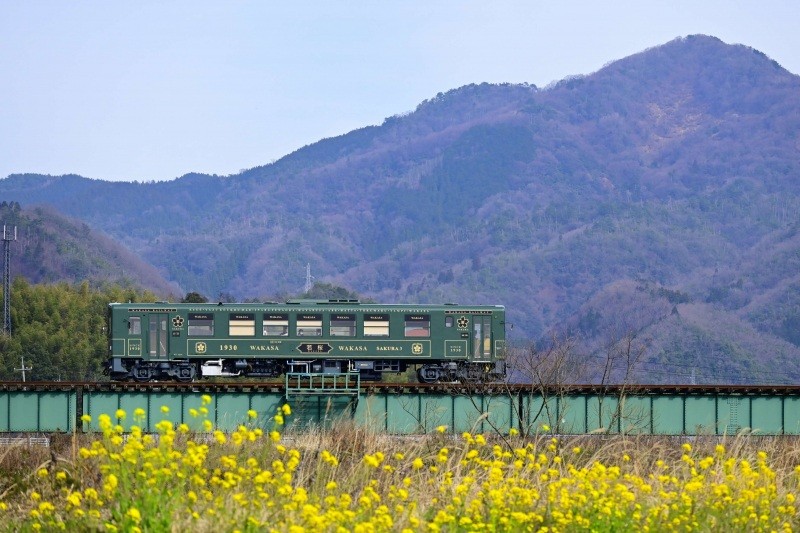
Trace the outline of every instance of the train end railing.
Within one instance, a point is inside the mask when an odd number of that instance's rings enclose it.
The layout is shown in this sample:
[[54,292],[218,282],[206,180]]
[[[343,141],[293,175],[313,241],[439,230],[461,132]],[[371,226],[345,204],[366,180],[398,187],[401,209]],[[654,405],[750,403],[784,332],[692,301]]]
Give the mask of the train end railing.
[[285,393],[287,401],[293,397],[302,396],[312,396],[316,395],[325,396],[333,395],[348,396],[358,399],[360,392],[360,372],[350,373],[286,373],[285,378]]

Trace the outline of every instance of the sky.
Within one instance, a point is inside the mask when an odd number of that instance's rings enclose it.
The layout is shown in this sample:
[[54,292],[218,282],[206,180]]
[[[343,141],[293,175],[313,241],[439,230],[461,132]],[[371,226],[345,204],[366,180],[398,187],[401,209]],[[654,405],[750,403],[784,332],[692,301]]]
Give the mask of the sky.
[[74,174],[101,180],[170,180],[190,172],[227,175],[272,162],[308,144],[412,111],[421,101],[469,83],[530,83],[542,87],[571,75],[590,74],[610,62],[689,34],[704,34],[758,49],[793,73],[800,75],[800,2],[775,0],[571,1],[456,1],[452,0],[360,1],[124,1],[3,0],[0,4],[0,178],[13,173]]

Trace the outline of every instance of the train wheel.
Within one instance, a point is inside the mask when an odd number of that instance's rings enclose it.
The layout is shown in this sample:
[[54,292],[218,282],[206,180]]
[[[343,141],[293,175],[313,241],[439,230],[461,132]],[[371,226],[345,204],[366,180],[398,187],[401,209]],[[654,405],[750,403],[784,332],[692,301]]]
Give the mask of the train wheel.
[[195,366],[187,364],[175,366],[173,370],[175,379],[179,382],[185,383],[193,381],[196,377],[196,373]]
[[439,381],[440,377],[440,371],[437,367],[427,366],[428,365],[420,367],[417,372],[418,378],[420,382],[427,383],[435,383]]
[[460,369],[460,380],[464,383],[473,383],[471,384],[479,383],[485,381],[485,375],[481,368],[477,366],[469,365]]
[[152,377],[151,373],[150,368],[136,365],[131,372],[133,380],[139,382],[145,382],[150,381]]

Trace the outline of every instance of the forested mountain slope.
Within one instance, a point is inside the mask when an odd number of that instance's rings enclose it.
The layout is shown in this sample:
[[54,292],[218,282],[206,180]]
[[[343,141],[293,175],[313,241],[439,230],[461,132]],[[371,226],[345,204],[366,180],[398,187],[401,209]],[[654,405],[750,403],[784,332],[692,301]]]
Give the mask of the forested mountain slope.
[[[439,94],[410,113],[303,148],[274,163],[228,177],[193,174],[165,183],[111,183],[72,176],[54,177],[19,175],[0,181],[0,197],[28,204],[45,202],[114,236],[190,291],[231,293],[241,298],[298,291],[308,262],[317,278],[343,285],[377,300],[506,304],[518,340],[540,336],[554,329],[567,329],[584,339],[586,349],[600,355],[610,333],[599,326],[614,323],[616,331],[637,332],[650,346],[645,359],[662,369],[684,369],[687,377],[709,368],[707,379],[759,379],[757,369],[780,363],[788,381],[798,378],[800,303],[797,274],[800,209],[800,79],[756,50],[703,35],[680,39],[612,63],[594,74],[567,79],[543,89],[527,85],[472,85]],[[626,324],[625,309],[656,309]],[[704,349],[723,363],[696,365]],[[732,337],[718,336],[724,324]]]
[[50,207],[22,208],[18,203],[2,201],[0,205],[0,223],[6,226],[8,239],[11,239],[15,228],[17,240],[10,243],[10,269],[13,277],[21,276],[31,283],[80,283],[88,279],[94,286],[115,285],[138,287],[147,287],[163,295],[180,295],[180,289],[177,284],[168,282],[154,267],[146,263],[129,250],[112,239],[92,229],[85,223],[63,216]]

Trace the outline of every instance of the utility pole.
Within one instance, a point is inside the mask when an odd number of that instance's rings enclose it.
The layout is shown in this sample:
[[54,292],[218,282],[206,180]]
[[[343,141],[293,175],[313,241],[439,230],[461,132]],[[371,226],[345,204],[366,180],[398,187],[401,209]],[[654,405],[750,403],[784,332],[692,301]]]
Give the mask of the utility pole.
[[26,371],[28,371],[32,370],[32,367],[25,367],[24,359],[24,355],[21,357],[22,361],[21,368],[16,368],[13,370],[17,371],[21,371],[22,373],[22,381],[25,382],[26,380]]
[[11,283],[10,266],[10,243],[17,240],[17,227],[13,225],[13,232],[10,226],[7,228],[4,224],[3,229],[4,267],[3,288],[4,303],[3,308],[4,319],[3,324],[3,332],[6,336],[11,334],[11,311],[10,288]]

